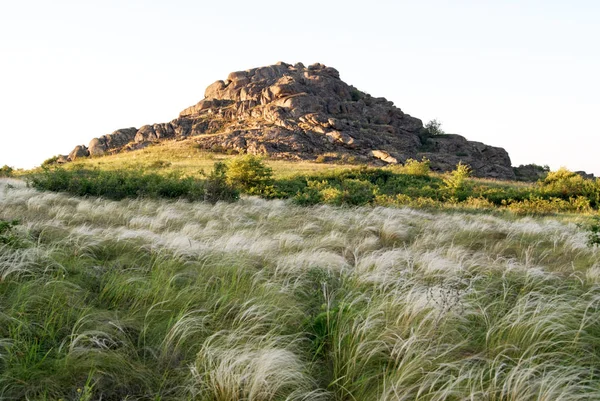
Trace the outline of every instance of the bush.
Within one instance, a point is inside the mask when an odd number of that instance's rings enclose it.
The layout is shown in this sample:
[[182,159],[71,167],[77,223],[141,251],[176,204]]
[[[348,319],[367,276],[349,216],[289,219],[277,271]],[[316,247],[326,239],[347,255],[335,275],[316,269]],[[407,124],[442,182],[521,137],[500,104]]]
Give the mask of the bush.
[[479,209],[491,209],[495,207],[495,204],[489,200],[485,198],[481,197],[469,197],[460,205],[468,208]]
[[41,165],[43,167],[48,167],[57,165],[58,163],[59,156],[57,155],[58,156],[54,156],[45,160],[44,161]]
[[446,187],[453,195],[457,195],[459,191],[465,190],[465,182],[467,178],[471,175],[471,170],[469,166],[459,162],[454,170],[444,179],[444,183]]
[[323,201],[321,190],[327,186],[326,180],[321,182],[308,180],[306,184],[308,184],[302,189],[297,191],[293,199],[294,203],[304,206],[308,206],[317,204]]
[[262,194],[272,182],[272,170],[269,166],[265,165],[261,158],[253,155],[246,155],[244,156],[235,158],[228,161],[227,166],[226,177],[227,183],[239,189],[251,194]]
[[400,173],[418,176],[428,176],[430,172],[430,161],[424,157],[419,161],[412,159],[407,159],[404,164],[404,165],[399,168]]
[[548,215],[557,213],[573,211],[574,207],[569,202],[559,198],[544,199],[533,195],[531,198],[516,202],[512,202],[508,201],[504,202],[508,210],[509,210],[518,215]]
[[594,216],[591,223],[586,227],[587,233],[587,242],[588,246],[592,247],[596,246],[600,246],[600,216]]
[[6,244],[10,245],[15,244],[18,240],[17,236],[13,232],[13,228],[19,224],[18,220],[7,221],[0,219],[0,244]]
[[181,198],[192,200],[200,200],[204,198],[204,191],[203,182],[190,177],[182,178],[180,174],[174,173],[164,176],[156,174],[148,174],[138,170],[121,170],[115,171],[89,170],[81,168],[73,170],[67,170],[63,168],[49,169],[45,168],[43,172],[29,178],[29,182],[34,188],[59,192],[66,192],[81,196],[101,196],[116,200],[125,198],[146,197]]
[[302,191],[298,191],[294,197],[295,203],[302,205],[312,205],[322,203],[337,205],[351,205],[353,206],[364,205],[375,202],[377,190],[377,186],[365,180],[350,178],[337,182],[331,182],[326,180],[318,181],[312,180],[307,182],[307,186]]
[[211,203],[215,203],[218,201],[224,201],[231,202],[239,199],[239,192],[232,185],[228,184],[226,175],[227,171],[227,167],[223,162],[218,162],[214,164],[213,170],[206,176],[206,179],[204,185],[204,201]]
[[432,136],[441,135],[445,135],[446,133],[441,127],[441,122],[435,119],[433,119],[428,122],[424,127],[428,134]]
[[7,165],[4,165],[4,166],[0,168],[0,177],[11,177],[13,173],[14,169],[11,167]]

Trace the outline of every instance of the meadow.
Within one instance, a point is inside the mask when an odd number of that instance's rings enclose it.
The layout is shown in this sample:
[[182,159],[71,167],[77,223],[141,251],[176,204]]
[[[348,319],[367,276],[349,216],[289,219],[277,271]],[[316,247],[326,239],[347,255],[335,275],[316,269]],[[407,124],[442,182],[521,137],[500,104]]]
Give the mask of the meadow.
[[245,196],[233,203],[147,197],[111,199],[38,191],[17,180],[0,179],[0,354],[0,400],[176,400],[249,401],[302,400],[594,400],[600,393],[600,251],[589,243],[589,234],[576,223],[584,221],[584,215],[553,217],[449,211],[403,207],[314,205],[300,206],[291,199],[266,199]]
[[[596,214],[600,206],[600,180],[587,178],[563,168],[556,171],[548,171],[536,182],[514,182],[475,178],[469,166],[459,163],[452,172],[441,173],[431,172],[429,160],[418,161],[409,159],[402,164],[379,167],[373,166],[276,160],[250,155],[227,155],[202,151],[182,141],[168,141],[138,151],[95,158],[86,158],[63,166],[45,162],[41,168],[15,174],[27,179],[33,187],[44,190],[68,192],[80,196],[101,196],[116,199],[143,197],[215,201],[237,199],[240,193],[259,196],[266,199],[291,199],[298,205],[327,204],[341,206],[359,206],[363,205],[439,209],[478,210],[487,213],[507,212],[520,215],[583,214]],[[349,159],[340,156],[340,162]]]

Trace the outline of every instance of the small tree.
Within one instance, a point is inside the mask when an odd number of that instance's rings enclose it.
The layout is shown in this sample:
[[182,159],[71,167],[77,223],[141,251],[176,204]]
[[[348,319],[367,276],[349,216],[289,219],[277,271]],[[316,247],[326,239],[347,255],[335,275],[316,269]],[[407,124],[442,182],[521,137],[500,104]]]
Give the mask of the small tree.
[[239,199],[239,192],[231,185],[227,181],[226,175],[227,171],[227,166],[221,162],[216,162],[214,165],[213,170],[207,175],[204,184],[204,201],[211,203],[215,203],[218,201],[224,201],[231,202]]
[[430,135],[434,136],[438,135],[442,135],[446,134],[445,132],[441,127],[441,122],[435,119],[433,119],[428,122],[424,127]]
[[472,169],[467,165],[459,162],[456,167],[443,181],[447,189],[451,191],[454,195],[465,187],[465,180],[471,175]]
[[230,160],[227,164],[227,168],[226,175],[227,183],[248,193],[262,193],[272,182],[272,170],[269,166],[265,165],[261,158],[253,155],[246,155],[244,156],[235,158]]

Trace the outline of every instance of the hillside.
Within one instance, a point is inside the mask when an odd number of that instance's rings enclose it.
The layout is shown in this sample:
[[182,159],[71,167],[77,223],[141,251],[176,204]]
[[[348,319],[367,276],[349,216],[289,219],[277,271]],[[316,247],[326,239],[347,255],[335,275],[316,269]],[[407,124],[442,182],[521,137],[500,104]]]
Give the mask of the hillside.
[[468,140],[458,135],[435,135],[423,127],[422,121],[407,114],[384,98],[374,97],[343,82],[337,70],[320,64],[311,65],[278,63],[274,65],[230,73],[226,80],[217,81],[206,89],[203,100],[184,110],[171,122],[119,129],[110,134],[92,139],[88,146],[79,145],[67,156],[62,157],[60,161],[71,161],[81,157],[96,156],[144,148],[150,144],[169,139],[193,138],[194,143],[202,149],[226,153],[245,153],[267,156],[273,159],[338,161],[349,160],[378,165],[402,163],[409,159],[429,158],[433,171],[451,171],[460,160],[472,167],[475,176],[505,179],[515,179],[508,153],[503,149]]
[[502,218],[484,214],[434,213],[410,209],[376,208],[298,207],[287,201],[248,198],[232,204],[140,199],[116,201],[35,191],[19,181],[0,181],[0,398],[43,400],[274,400],[370,401],[397,400],[593,400],[600,392],[600,278],[598,249],[586,246],[586,233],[573,223],[537,218]]

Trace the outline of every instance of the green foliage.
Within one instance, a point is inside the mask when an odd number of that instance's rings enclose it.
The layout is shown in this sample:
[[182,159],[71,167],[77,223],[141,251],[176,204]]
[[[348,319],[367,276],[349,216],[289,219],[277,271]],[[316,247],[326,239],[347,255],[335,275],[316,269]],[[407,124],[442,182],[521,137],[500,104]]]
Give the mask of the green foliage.
[[600,216],[597,215],[592,217],[592,221],[585,228],[587,232],[587,244],[591,247],[600,246]]
[[234,188],[233,186],[228,183],[226,174],[228,168],[226,164],[221,162],[214,163],[213,169],[206,177],[204,184],[204,201],[211,203],[215,203],[218,201],[224,201],[231,202],[239,199],[239,191]]
[[43,167],[51,167],[57,165],[58,163],[59,156],[57,155],[55,156],[54,156],[45,160],[44,161],[41,165]]
[[264,163],[262,158],[252,155],[246,155],[229,160],[227,164],[226,179],[229,184],[251,194],[262,194],[272,182],[272,169]]
[[430,162],[427,158],[423,157],[421,161],[419,161],[412,159],[407,159],[404,164],[404,165],[399,168],[399,172],[405,174],[420,176],[428,176],[430,173]]
[[358,101],[362,98],[363,94],[357,89],[356,88],[352,88],[350,92],[352,102],[353,101]]
[[0,168],[0,177],[11,177],[13,173],[14,169],[11,167],[7,165],[5,165]]
[[364,205],[371,203],[375,198],[376,187],[371,183],[369,181],[349,178],[342,181],[337,185],[332,185],[323,180],[321,183],[311,185],[312,187],[317,189],[319,193],[319,197],[317,199],[324,203],[336,205],[347,205],[351,206]]
[[145,173],[139,170],[124,170],[112,171],[79,169],[69,170],[58,167],[54,169],[45,169],[40,173],[29,178],[29,182],[34,188],[59,192],[67,192],[81,196],[91,195],[96,196],[101,196],[117,200],[126,198],[147,197],[178,198],[184,198],[192,200],[200,200],[204,198],[204,190],[202,181],[189,177],[183,177],[179,174],[173,173],[163,176],[156,174]]
[[8,221],[0,219],[0,244],[6,244],[13,245],[18,241],[18,237],[17,237],[12,229],[21,223],[17,220]]
[[559,198],[544,199],[533,195],[531,198],[516,202],[505,202],[505,204],[509,210],[519,215],[548,215],[563,212],[567,212],[573,210],[572,206],[569,202]]
[[446,133],[441,127],[442,124],[437,119],[433,119],[428,122],[424,127],[428,134],[432,136],[443,135],[447,134]]
[[466,180],[471,175],[471,171],[470,166],[466,165],[461,162],[459,162],[454,170],[444,179],[444,183],[446,187],[453,195],[457,195],[461,191],[465,190]]
[[576,173],[570,171],[564,167],[560,167],[557,171],[550,171],[542,181],[544,185],[550,185],[559,183],[564,184],[568,183],[573,180],[579,181],[584,179]]
[[[417,161],[409,159],[404,166],[343,168],[316,173],[273,178],[272,169],[256,156],[247,155],[233,158],[226,162],[215,162],[211,172],[200,179],[184,176],[176,170],[160,174],[144,172],[140,168],[111,171],[70,167],[44,168],[42,172],[29,178],[31,184],[38,189],[67,192],[78,195],[104,196],[113,199],[145,197],[183,198],[211,202],[237,200],[240,193],[268,198],[291,199],[299,205],[313,205],[321,203],[349,206],[368,205],[407,206],[420,208],[487,209],[494,207],[521,215],[545,215],[559,213],[589,213],[598,209],[600,205],[600,180],[586,179],[565,169],[550,173],[545,179],[530,185],[470,179],[470,167],[459,162],[454,171],[442,176],[430,173],[428,159]],[[166,164],[160,160],[156,167]]]

